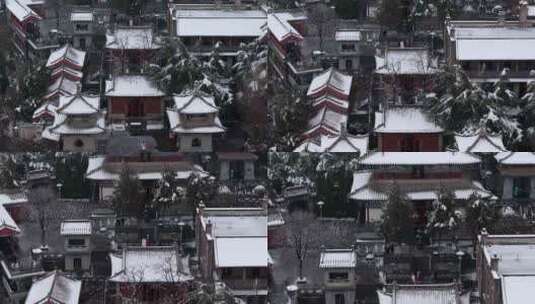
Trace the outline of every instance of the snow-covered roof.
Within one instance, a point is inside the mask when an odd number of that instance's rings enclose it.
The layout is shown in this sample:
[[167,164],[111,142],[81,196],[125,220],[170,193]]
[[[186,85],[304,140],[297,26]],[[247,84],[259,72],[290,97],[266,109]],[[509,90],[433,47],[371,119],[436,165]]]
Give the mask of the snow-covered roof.
[[196,92],[197,93],[192,93],[177,95],[173,97],[176,110],[182,114],[202,114],[217,113],[219,110],[215,103],[214,97],[209,95]]
[[57,107],[56,112],[61,114],[68,115],[95,114],[99,112],[100,99],[98,95],[90,95],[79,93],[75,95],[71,96],[60,96],[58,108]]
[[390,294],[380,290],[377,291],[380,304],[461,304],[458,295],[457,285],[454,283],[449,283],[445,284],[424,284],[418,285],[414,284],[408,285],[393,285],[393,290]]
[[171,109],[166,111],[167,116],[171,130],[176,133],[204,134],[222,133],[226,131],[225,130],[218,116],[214,117],[213,125],[193,126],[185,126],[181,121],[180,115],[175,109]]
[[327,132],[332,135],[336,135],[340,133],[342,129],[342,125],[345,125],[347,121],[347,115],[339,113],[330,109],[330,108],[323,107],[318,111],[315,114],[308,122],[309,129],[303,134],[306,135],[313,134],[317,130],[321,128]]
[[[388,188],[375,187],[372,183],[373,173],[369,171],[359,171],[354,174],[352,186],[350,194],[348,195],[349,199],[360,201],[386,201],[388,198]],[[401,188],[408,198],[413,201],[426,201],[435,200],[439,197],[437,195],[441,185],[420,185],[420,187],[409,188],[409,185],[405,185]],[[452,190],[456,199],[462,200],[466,200],[475,194],[485,198],[496,198],[478,182],[473,181],[472,183],[460,185],[456,185]]]
[[179,37],[259,37],[263,34],[262,26],[266,23],[267,19],[266,13],[261,10],[235,10],[213,9],[200,9],[196,10],[190,9],[185,9],[181,10],[177,10],[175,15],[176,19],[176,35]]
[[242,216],[238,215],[234,216],[213,216],[207,215],[203,221],[212,223],[212,236],[217,237],[241,237],[245,236],[248,237],[267,236],[267,216]]
[[443,132],[443,129],[433,122],[423,109],[418,107],[391,107],[381,112],[375,112],[375,133],[439,133]]
[[57,135],[61,134],[66,135],[94,135],[101,134],[105,132],[105,114],[99,114],[91,120],[84,118],[84,122],[83,125],[79,125],[75,120],[77,118],[70,118],[70,116],[58,113],[56,113],[53,124],[45,128],[49,133],[45,135],[43,131],[42,137],[52,140],[60,138]]
[[0,193],[0,205],[5,206],[27,203],[28,201],[26,194],[22,192],[17,192],[19,193]]
[[61,236],[78,235],[91,235],[92,231],[92,224],[90,220],[66,220],[61,223],[60,232]]
[[517,276],[504,276],[501,281],[502,289],[502,296],[503,304],[530,304],[532,299],[531,299],[533,292],[533,288],[535,285],[535,275],[519,275]]
[[62,65],[52,70],[51,74],[51,78],[53,78],[56,76],[63,74],[65,74],[73,78],[77,79],[81,79],[83,76],[83,72],[76,70],[64,65]]
[[[175,172],[178,179],[184,180],[190,177],[194,172],[198,172],[202,174],[206,174],[201,168],[192,165],[188,162],[180,161],[182,162],[160,162],[151,167],[140,167],[136,166],[137,163],[129,163],[129,167],[138,171],[135,174],[139,180],[161,180],[163,169],[167,167],[172,167]],[[103,181],[116,181],[120,179],[120,165],[116,169],[118,170],[111,171],[107,168],[105,162],[106,158],[102,156],[89,157],[86,173],[86,178],[90,180]]]
[[185,282],[193,280],[186,263],[179,257],[177,248],[172,246],[151,246],[147,247],[127,247],[123,249],[122,256],[116,256],[111,259],[113,270],[120,270],[111,274],[110,281],[115,282],[143,282],[147,283],[166,282]]
[[51,52],[46,64],[47,67],[51,67],[61,61],[65,60],[81,69],[85,63],[86,52],[77,49],[73,47],[69,44],[65,44],[64,46],[52,52]]
[[530,51],[535,45],[535,28],[514,26],[508,27],[476,27],[478,26],[469,27],[459,26],[455,28],[454,35],[457,60],[535,60],[535,54]]
[[121,76],[116,76],[111,80],[106,81],[106,96],[113,97],[160,97],[165,96],[165,93],[158,89],[156,85],[148,76],[142,75],[119,75]]
[[349,108],[349,104],[348,100],[344,99],[336,98],[338,97],[331,95],[333,94],[324,94],[317,97],[313,98],[312,105],[314,108],[318,108],[324,106],[331,107],[329,106],[334,106],[334,108],[338,108],[342,111],[346,112]]
[[20,21],[24,21],[30,17],[34,18],[38,20],[42,19],[38,14],[29,7],[29,5],[36,4],[42,4],[44,1],[21,0],[6,0],[6,7],[10,12],[13,15]]
[[469,165],[478,164],[482,161],[478,157],[469,153],[461,152],[372,152],[367,154],[359,160],[359,164],[371,166],[392,165],[392,166],[405,165],[409,166],[420,165]]
[[91,12],[72,12],[70,16],[70,20],[73,22],[92,22],[94,17],[93,13]]
[[360,41],[361,39],[361,32],[358,30],[337,30],[335,33],[335,40],[338,41]]
[[352,268],[356,266],[357,258],[356,252],[352,249],[326,249],[321,252],[320,256],[320,260],[319,267],[322,268]]
[[267,20],[267,25],[270,32],[275,36],[278,41],[282,41],[290,37],[300,40],[304,39],[300,32],[291,25],[291,21],[298,21],[307,19],[304,13],[298,12],[279,12],[269,14]]
[[80,82],[71,80],[64,76],[60,76],[51,84],[50,84],[47,90],[47,94],[44,97],[44,99],[49,99],[57,94],[65,96],[73,95],[78,91],[78,87],[80,84]]
[[5,208],[3,205],[0,205],[0,231],[5,229],[10,230],[16,233],[22,232],[18,226],[10,214]]
[[160,45],[154,41],[152,29],[150,26],[135,26],[129,27],[118,26],[113,33],[106,33],[106,48],[110,49],[129,50],[154,49],[160,48]]
[[385,50],[385,54],[384,57],[376,56],[376,72],[380,74],[407,75],[430,74],[436,73],[438,71],[436,59],[430,57],[428,50],[424,48],[390,48]]
[[48,115],[49,116],[54,117],[56,112],[57,106],[52,102],[45,101],[42,105],[35,110],[32,117],[33,121],[38,119],[42,116]]
[[369,137],[366,135],[357,135],[343,134],[343,132],[339,135],[332,136],[324,135],[319,136],[319,142],[314,139],[309,139],[305,141],[294,150],[294,152],[320,152],[343,153],[358,153],[362,154],[366,153],[368,149]]
[[535,247],[533,243],[504,244],[492,243],[484,246],[483,250],[487,260],[494,256],[498,257],[498,266],[497,271],[499,276],[516,275],[535,275]]
[[34,282],[31,287],[26,298],[25,304],[51,303],[66,304],[78,304],[80,296],[82,282],[68,278],[64,275],[55,271],[49,274],[48,274]]
[[535,152],[502,152],[495,155],[495,158],[499,164],[504,165],[535,165]]
[[316,94],[325,88],[329,88],[346,96],[349,96],[351,90],[352,80],[352,76],[346,75],[332,67],[324,72],[316,76],[312,81],[309,87],[307,92],[307,96]]
[[267,246],[268,244],[267,237],[217,237],[214,242],[215,258],[215,263],[217,268],[240,267],[267,267],[269,263],[269,255]]
[[465,136],[466,135],[455,135],[455,139],[458,150],[462,152],[479,153],[495,153],[507,151],[503,144],[502,137],[500,134],[494,135],[489,134],[483,130],[480,130],[477,134]]

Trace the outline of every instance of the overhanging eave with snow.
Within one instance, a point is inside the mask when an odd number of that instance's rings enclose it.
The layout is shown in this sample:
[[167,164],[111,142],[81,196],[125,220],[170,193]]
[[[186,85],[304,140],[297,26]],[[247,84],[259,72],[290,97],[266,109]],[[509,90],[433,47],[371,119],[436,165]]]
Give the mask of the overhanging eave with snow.
[[480,158],[469,153],[457,152],[371,152],[358,161],[361,166],[372,167],[406,166],[462,166],[479,165],[481,161]]

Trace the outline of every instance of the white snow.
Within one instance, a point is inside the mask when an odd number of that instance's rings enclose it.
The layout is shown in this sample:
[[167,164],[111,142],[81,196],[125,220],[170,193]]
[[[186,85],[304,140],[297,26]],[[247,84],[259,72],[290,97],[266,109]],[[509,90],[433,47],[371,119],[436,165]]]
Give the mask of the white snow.
[[318,129],[322,128],[332,135],[336,135],[340,133],[343,125],[345,125],[347,121],[347,115],[339,113],[328,108],[325,107],[316,112],[316,114],[309,121],[309,130],[305,131],[305,135],[311,134]]
[[0,205],[4,206],[11,205],[26,203],[28,202],[26,194],[21,192],[22,193],[8,193],[10,194],[4,193],[0,194]]
[[121,76],[116,76],[111,80],[106,81],[106,96],[113,97],[161,97],[165,96],[165,93],[158,89],[154,82],[147,76],[135,75],[119,75]]
[[530,51],[535,45],[535,28],[530,27],[465,27],[455,27],[454,37],[456,45],[456,54],[457,60],[535,60],[535,54]]
[[77,280],[71,279],[55,271],[32,283],[25,302],[25,303],[30,304],[47,303],[78,304],[81,291],[82,282]]
[[66,96],[72,95],[76,93],[80,84],[79,81],[75,81],[71,80],[64,76],[60,76],[62,77],[57,78],[53,83],[49,85],[47,93],[43,99],[48,99],[57,94],[61,95]]
[[416,107],[392,107],[383,112],[375,112],[375,133],[439,133],[443,132],[443,129],[433,122],[423,110],[423,109]]
[[490,135],[485,132],[480,131],[478,134],[467,136],[455,135],[455,140],[458,148],[460,152],[483,153],[495,153],[507,151],[503,144],[502,137],[501,135]]
[[367,135],[359,135],[357,136],[348,134],[344,135],[340,134],[335,136],[321,135],[319,138],[319,142],[314,139],[309,139],[304,142],[295,149],[294,152],[321,152],[344,153],[358,153],[363,154],[367,152],[369,139]]
[[320,255],[320,259],[319,268],[353,268],[356,266],[357,258],[356,252],[351,249],[327,249],[322,251]]
[[292,26],[290,22],[295,21],[305,20],[307,19],[305,15],[301,13],[283,12],[277,13],[272,13],[268,15],[267,22],[267,26],[269,30],[276,38],[280,42],[290,37],[300,40],[304,39],[297,29]]
[[495,157],[499,164],[504,165],[535,165],[535,153],[531,152],[501,152],[503,153],[498,153]]
[[309,87],[307,92],[307,96],[310,96],[316,94],[322,90],[328,88],[340,93],[345,96],[349,96],[351,90],[352,80],[352,76],[346,75],[332,67],[327,70],[313,79]]
[[73,96],[61,96],[59,99],[59,104],[56,112],[61,114],[68,115],[82,115],[95,114],[99,112],[100,99],[98,95],[77,94]]
[[29,5],[34,4],[39,4],[44,2],[42,1],[20,0],[6,0],[6,8],[20,21],[25,21],[27,18],[32,17],[38,20],[42,19],[38,14],[29,7]]
[[242,216],[238,215],[212,216],[209,215],[204,218],[204,222],[212,222],[212,236],[219,237],[241,237],[245,236],[248,237],[267,236],[267,216]]
[[173,132],[177,133],[202,134],[206,134],[221,133],[225,132],[225,129],[221,123],[219,118],[216,116],[212,125],[201,126],[189,127],[184,127],[181,122],[180,115],[177,111],[172,109],[166,111],[169,122],[170,128]]
[[357,30],[337,30],[335,34],[335,40],[338,41],[360,41],[361,39],[361,32]]
[[400,165],[467,165],[478,164],[482,161],[478,157],[469,153],[459,152],[374,152],[369,153],[359,160],[359,164],[372,166],[379,165],[391,165],[395,166]]
[[93,20],[93,13],[91,12],[72,12],[70,16],[71,23],[72,22],[92,22]]
[[16,233],[21,232],[20,228],[18,226],[7,210],[5,208],[3,205],[0,205],[0,231],[4,229],[12,230],[12,231]]
[[431,58],[427,49],[425,48],[386,48],[384,57],[376,56],[376,64],[377,68],[376,71],[378,74],[407,75],[432,74],[438,71],[436,60]]
[[159,44],[155,43],[153,36],[152,28],[149,26],[142,26],[128,27],[118,26],[113,33],[106,33],[106,48],[111,49],[128,50],[156,49],[161,48]]
[[87,220],[66,220],[61,223],[60,232],[61,236],[78,235],[91,235],[92,231],[92,226],[91,221]]
[[59,62],[65,60],[81,69],[85,63],[86,52],[76,49],[69,44],[65,44],[64,46],[50,53],[46,66],[50,68]]
[[502,294],[503,304],[531,304],[532,299],[533,295],[533,288],[535,285],[535,275],[504,276],[502,279]]
[[227,267],[268,267],[269,257],[267,245],[267,237],[241,237],[237,238],[229,237],[221,237],[215,239],[215,261],[216,267],[222,268]]
[[458,297],[457,287],[455,283],[448,283],[444,284],[430,284],[408,285],[396,285],[393,287],[397,289],[390,294],[383,291],[378,291],[379,300],[379,304],[455,304],[460,303]]
[[112,270],[120,270],[111,275],[110,281],[115,282],[141,282],[145,283],[168,282],[183,282],[190,281],[194,278],[190,275],[188,267],[178,257],[177,247],[169,246],[151,246],[147,247],[127,247],[123,249],[122,257],[117,256],[110,261],[117,265],[112,265]]
[[56,137],[52,134],[60,134],[67,135],[71,134],[75,135],[79,134],[92,135],[100,134],[105,132],[105,118],[104,114],[97,115],[93,119],[89,119],[83,118],[83,126],[81,126],[76,122],[76,118],[73,118],[70,116],[57,113],[55,116],[54,121],[52,125],[46,128],[51,134],[52,137]]
[[180,37],[260,37],[263,33],[262,26],[267,22],[267,16],[262,10],[229,10],[215,9],[211,10],[203,9],[196,10],[190,9],[176,10],[176,35]]
[[176,95],[173,97],[176,109],[179,113],[184,114],[204,114],[217,113],[219,110],[215,104],[214,97],[200,93],[194,94],[186,94]]

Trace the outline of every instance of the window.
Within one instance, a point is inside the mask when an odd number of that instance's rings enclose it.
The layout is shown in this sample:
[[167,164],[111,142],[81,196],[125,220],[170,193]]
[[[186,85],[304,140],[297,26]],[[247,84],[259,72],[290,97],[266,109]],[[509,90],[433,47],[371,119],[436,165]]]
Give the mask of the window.
[[353,69],[353,61],[351,59],[347,59],[345,62],[345,70],[350,71],[354,70]]
[[76,24],[75,27],[76,31],[88,31],[89,27],[89,25],[87,24]]
[[192,147],[200,147],[202,143],[200,138],[194,138],[192,141]]
[[82,49],[86,49],[86,39],[84,38],[80,38],[79,41],[79,47]]
[[335,304],[345,304],[345,298],[344,294],[335,294]]
[[347,272],[330,272],[329,275],[329,280],[332,281],[346,281],[349,279],[348,274]]
[[353,44],[349,44],[345,43],[341,45],[341,47],[342,51],[347,51],[345,52],[351,51],[355,51],[355,45]]
[[513,179],[513,197],[516,198],[529,198],[531,187],[531,179],[528,177],[517,177]]
[[73,261],[73,268],[76,272],[77,271],[82,269],[82,262],[81,258],[74,258]]
[[68,246],[71,247],[80,247],[85,246],[85,240],[83,239],[69,239],[68,242]]
[[84,146],[84,144],[82,140],[81,139],[77,139],[74,144],[76,146],[74,147],[80,148]]

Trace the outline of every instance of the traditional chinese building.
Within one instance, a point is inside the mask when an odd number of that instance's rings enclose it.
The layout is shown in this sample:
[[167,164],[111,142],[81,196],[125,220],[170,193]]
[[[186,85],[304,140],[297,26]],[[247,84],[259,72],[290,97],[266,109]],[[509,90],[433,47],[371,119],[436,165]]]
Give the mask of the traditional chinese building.
[[490,235],[484,231],[479,235],[476,250],[476,264],[478,288],[482,303],[493,304],[508,304],[529,302],[529,298],[535,283],[535,265],[532,258],[535,253],[535,235]]
[[443,134],[444,130],[436,124],[422,108],[418,107],[411,107],[403,106],[399,107],[393,106],[388,106],[382,110],[375,113],[375,132],[377,139],[377,143],[378,151],[385,152],[438,152],[443,151]]
[[494,156],[497,162],[497,168],[500,174],[501,188],[501,198],[503,202],[517,210],[521,215],[532,217],[534,216],[533,203],[535,199],[535,154],[532,152],[501,152]]
[[361,170],[354,172],[353,183],[349,197],[350,201],[356,203],[359,210],[359,220],[363,222],[375,222],[381,219],[383,208],[388,199],[388,193],[394,184],[398,185],[401,192],[405,194],[412,203],[416,214],[416,224],[425,224],[427,220],[427,211],[430,207],[432,202],[437,199],[437,194],[440,189],[445,188],[452,190],[459,204],[459,208],[463,207],[462,202],[467,200],[474,194],[489,198],[495,197],[479,183],[473,179],[474,171],[478,169],[481,161],[478,157],[468,153],[454,152],[373,152],[366,155],[359,160]]
[[24,303],[27,304],[53,303],[62,304],[67,304],[78,303],[79,301],[82,288],[82,281],[72,279],[57,271],[54,271],[33,282],[32,286],[28,293],[27,297]]
[[224,132],[225,130],[220,121],[218,115],[219,109],[215,103],[214,97],[197,91],[196,92],[183,94],[174,96],[174,107],[167,110],[167,115],[169,122],[171,131],[177,138],[177,145],[180,152],[213,152],[213,137]]
[[159,130],[163,129],[163,120],[164,104],[163,100],[165,93],[158,89],[148,76],[140,75],[123,75],[121,76],[114,76],[112,80],[106,81],[106,88],[105,95],[107,99],[107,120],[114,130],[124,130],[128,128],[132,128],[141,131]]
[[54,122],[43,131],[42,137],[50,140],[57,141],[62,151],[85,152],[96,152],[99,139],[103,139],[106,132],[104,113],[100,111],[100,97],[77,92],[74,96],[60,96],[58,107],[55,110]]
[[147,199],[151,199],[151,196],[155,189],[157,181],[161,179],[165,168],[173,170],[177,174],[177,178],[185,182],[193,172],[197,172],[205,174],[200,167],[194,165],[190,160],[180,153],[176,152],[161,152],[156,149],[156,142],[152,137],[144,136],[115,136],[110,138],[105,149],[107,154],[100,156],[94,156],[89,159],[88,167],[86,173],[86,178],[95,183],[95,188],[94,199],[101,200],[106,200],[111,198],[114,190],[114,183],[119,180],[120,174],[125,167],[129,168],[134,175],[140,180],[147,194]]
[[268,238],[267,211],[262,208],[208,208],[200,207],[198,211],[196,221],[196,236],[200,267],[200,271],[203,279],[210,283],[223,282],[231,291],[234,296],[250,301],[264,302],[267,297],[269,287],[270,261],[268,250]]
[[325,152],[332,153],[354,153],[360,155],[367,153],[368,149],[369,139],[368,135],[354,135],[348,134],[344,126],[341,130],[340,135],[335,135],[331,136],[327,135],[321,135],[315,138],[306,140],[295,149],[294,152],[314,152],[321,153]]
[[206,5],[191,5],[171,4],[169,10],[169,32],[179,37],[191,54],[199,56],[210,56],[213,50],[215,45],[219,43],[219,54],[222,58],[226,58],[230,61],[235,57],[240,49],[240,44],[247,44],[253,42],[264,35],[263,27],[267,20],[267,14],[264,10],[249,6],[204,4]]
[[438,304],[460,304],[469,303],[469,293],[461,294],[459,286],[455,283],[444,283],[442,284],[419,284],[407,285],[395,284],[389,285],[383,290],[377,291],[380,304],[403,303],[415,303]]
[[376,56],[376,73],[379,79],[379,87],[382,93],[385,102],[396,104],[414,104],[419,102],[420,93],[424,91],[432,88],[432,79],[434,74],[438,72],[438,68],[437,59],[432,56],[426,48],[413,48],[403,47],[401,48],[386,48],[383,55]]
[[156,52],[161,46],[154,36],[153,31],[151,26],[116,26],[114,30],[110,31],[106,34],[105,59],[109,67],[109,72],[119,71],[120,72],[139,72],[150,63],[154,62]]
[[483,128],[472,134],[455,135],[455,141],[457,149],[461,152],[465,152],[482,154],[503,152],[507,151],[503,143],[502,136],[498,134],[490,134]]
[[356,290],[356,274],[357,256],[354,248],[342,249],[329,249],[321,248],[319,267],[322,272],[323,279],[322,283],[322,287],[324,291],[325,300],[325,304],[354,303]]
[[187,259],[183,259],[176,246],[143,246],[141,247],[124,247],[121,254],[110,254],[112,273],[109,281],[115,284],[116,294],[122,303],[136,302],[151,303],[160,303],[163,301],[172,301],[178,303],[187,302],[189,286],[193,278],[190,273],[187,263]]
[[91,238],[93,230],[91,221],[87,220],[66,220],[61,223],[60,230],[60,234],[64,240],[65,260],[65,270],[78,273],[89,272],[91,268],[91,257],[92,247]]

